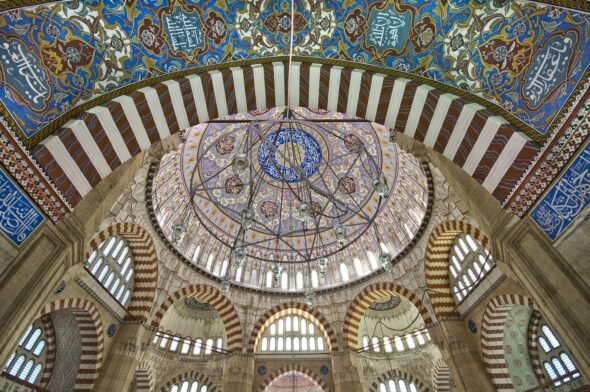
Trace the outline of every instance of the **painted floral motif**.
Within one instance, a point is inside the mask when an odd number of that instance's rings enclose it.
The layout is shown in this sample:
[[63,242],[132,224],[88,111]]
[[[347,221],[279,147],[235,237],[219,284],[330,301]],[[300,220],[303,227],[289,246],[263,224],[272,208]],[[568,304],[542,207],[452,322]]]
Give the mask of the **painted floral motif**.
[[[291,13],[283,13],[281,14],[273,14],[268,17],[264,22],[264,24],[269,31],[273,33],[281,32],[282,33],[290,33],[291,29]],[[304,17],[300,13],[296,13],[293,17],[293,28],[294,32],[300,32],[306,27],[307,23]]]
[[225,183],[225,192],[230,195],[236,195],[240,194],[243,190],[244,186],[242,180],[237,176],[232,176],[227,179]]
[[356,9],[348,15],[344,24],[344,32],[347,37],[354,43],[365,33],[366,29],[366,20],[362,13],[361,9]]
[[44,48],[42,59],[44,65],[55,75],[59,75],[63,72],[74,72],[81,67],[87,66],[92,62],[95,51],[93,47],[80,40],[73,40],[68,42],[56,41],[55,45]]
[[206,20],[205,25],[207,32],[207,37],[217,45],[221,44],[224,40],[227,34],[227,25],[223,18],[219,14],[214,11],[210,11],[208,15],[208,19]]
[[165,41],[161,33],[161,28],[155,24],[151,19],[145,18],[141,23],[138,30],[138,33],[140,41],[145,48],[156,55],[160,54],[164,45],[165,45]]
[[432,19],[427,15],[420,23],[416,24],[412,30],[409,38],[413,45],[415,53],[420,53],[424,51],[433,44],[436,37],[436,27]]
[[518,75],[530,62],[532,48],[528,45],[522,44],[516,39],[507,42],[499,38],[494,38],[478,48],[483,62],[489,66],[494,67],[500,71],[507,71],[514,76]]
[[344,138],[344,143],[347,150],[353,153],[359,153],[363,147],[363,142],[355,135],[351,134],[347,134]]
[[278,206],[275,202],[269,201],[263,201],[265,202],[261,203],[260,210],[262,214],[265,218],[270,218],[274,216],[278,213]]
[[222,155],[226,155],[231,152],[234,148],[236,139],[234,135],[226,135],[222,137],[221,137],[219,141],[216,145],[215,147],[218,154]]
[[345,177],[340,178],[338,182],[338,191],[344,194],[350,194],[354,193],[356,189],[356,185],[354,180],[353,178],[349,176],[345,176]]

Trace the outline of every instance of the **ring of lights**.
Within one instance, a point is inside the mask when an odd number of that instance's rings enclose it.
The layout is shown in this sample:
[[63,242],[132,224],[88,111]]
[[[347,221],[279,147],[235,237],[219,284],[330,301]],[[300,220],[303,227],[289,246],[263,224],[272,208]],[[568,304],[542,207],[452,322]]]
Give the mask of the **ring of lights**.
[[[397,176],[397,153],[395,145],[389,141],[389,132],[383,127],[374,127],[371,123],[342,116],[342,122],[330,121],[322,122],[322,114],[295,108],[293,117],[279,118],[280,110],[272,116],[247,113],[211,123],[198,125],[187,130],[181,152],[181,170],[184,186],[192,205],[193,212],[209,233],[229,248],[247,247],[248,257],[269,261],[302,262],[330,256],[346,248],[368,230],[387,200],[377,193],[372,182],[376,176],[394,184]],[[334,227],[339,224],[347,227],[346,242],[340,242]],[[237,155],[244,159],[245,171],[238,173],[234,170]],[[252,210],[251,224],[246,230],[242,221],[245,210]],[[309,215],[302,215],[301,206],[304,202],[308,205]]]

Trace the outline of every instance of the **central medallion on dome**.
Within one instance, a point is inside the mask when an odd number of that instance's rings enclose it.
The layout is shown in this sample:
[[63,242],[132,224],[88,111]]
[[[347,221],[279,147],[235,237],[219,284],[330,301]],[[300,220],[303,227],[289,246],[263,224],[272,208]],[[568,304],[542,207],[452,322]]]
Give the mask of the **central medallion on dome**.
[[280,181],[285,181],[289,183],[294,183],[310,177],[317,171],[322,159],[322,153],[320,145],[316,139],[306,131],[296,128],[290,129],[282,129],[272,132],[266,136],[258,151],[258,161],[264,172],[274,179]]

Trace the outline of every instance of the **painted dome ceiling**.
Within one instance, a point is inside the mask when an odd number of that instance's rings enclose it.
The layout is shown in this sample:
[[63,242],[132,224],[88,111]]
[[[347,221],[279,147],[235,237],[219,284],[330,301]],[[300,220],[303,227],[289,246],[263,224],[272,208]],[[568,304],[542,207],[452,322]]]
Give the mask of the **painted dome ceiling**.
[[[255,244],[248,248],[248,259],[242,272],[230,267],[232,239],[240,228],[240,212],[250,195],[247,175],[223,174],[222,168],[230,166],[244,133],[237,132],[244,127],[242,120],[258,120],[279,119],[285,108],[276,108],[271,110],[245,113],[224,118],[228,123],[215,122],[191,127],[185,131],[185,142],[175,151],[164,156],[153,180],[151,194],[153,211],[163,234],[172,243],[173,226],[183,223],[187,233],[176,247],[186,261],[217,277],[224,276],[228,266],[237,284],[258,288],[265,285],[267,273],[275,262],[281,263],[288,277],[287,291],[300,291],[304,289],[294,281],[299,272],[307,277],[307,265],[301,262],[329,254],[330,270],[318,283],[320,288],[329,288],[380,270],[376,257],[383,246],[394,258],[409,245],[422,225],[428,205],[428,181],[417,159],[401,150],[389,140],[389,131],[383,126],[366,122],[334,122],[338,119],[353,120],[350,116],[322,111],[294,108],[295,117],[324,120],[319,127],[303,125],[297,130],[297,137],[289,141],[299,152],[298,164],[303,170],[298,175],[307,176],[304,181],[322,189],[331,190],[349,206],[342,211],[350,211],[356,206],[363,212],[374,213],[382,244],[377,241],[374,228],[357,230],[364,222],[354,214],[343,214],[340,218],[349,228],[346,247],[338,245],[332,228],[333,222],[326,211],[331,202],[320,197],[314,199],[319,241],[318,252],[307,259],[302,259],[287,247],[278,247],[276,242],[266,240],[274,230],[285,230],[291,235],[289,247],[304,247],[308,238],[297,210],[298,205],[289,192],[282,192],[275,175],[279,169],[288,180],[289,168],[278,163],[268,164],[273,157],[267,156],[268,138],[273,137],[280,150],[287,142],[281,142],[281,129],[261,136],[252,149],[253,165],[260,180],[252,204],[256,223],[246,233],[252,233],[248,243]],[[374,191],[371,180],[362,164],[355,164],[353,152],[361,143],[370,152],[389,185],[389,195],[383,203]],[[352,262],[361,263],[362,273],[358,274],[358,266],[350,269],[349,277],[342,276],[340,262]],[[301,179],[292,178],[288,186],[296,188],[301,185]],[[199,189],[194,195],[194,209],[189,205],[191,189]],[[204,181],[210,181],[207,189],[197,188]]]

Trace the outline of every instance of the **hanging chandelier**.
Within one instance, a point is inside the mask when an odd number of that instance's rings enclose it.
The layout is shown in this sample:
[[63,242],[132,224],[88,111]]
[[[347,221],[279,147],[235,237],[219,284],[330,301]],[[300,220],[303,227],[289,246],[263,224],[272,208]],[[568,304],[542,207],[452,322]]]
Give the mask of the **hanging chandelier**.
[[[384,129],[377,131],[371,122],[351,117],[333,118],[305,109],[288,107],[277,112],[276,118],[246,114],[242,116],[212,121],[204,127],[194,127],[187,132],[181,153],[181,165],[192,211],[211,235],[231,250],[233,263],[228,270],[222,284],[223,292],[229,290],[231,267],[240,268],[251,258],[273,263],[272,272],[274,281],[278,281],[282,273],[282,263],[315,263],[321,276],[327,271],[329,260],[355,242],[373,225],[378,214],[385,204],[390,192],[389,181],[395,180],[395,168],[387,158],[395,155],[395,150],[388,150],[389,138]],[[174,237],[182,238],[181,226],[174,226]],[[313,295],[307,295],[307,302],[313,302]]]

